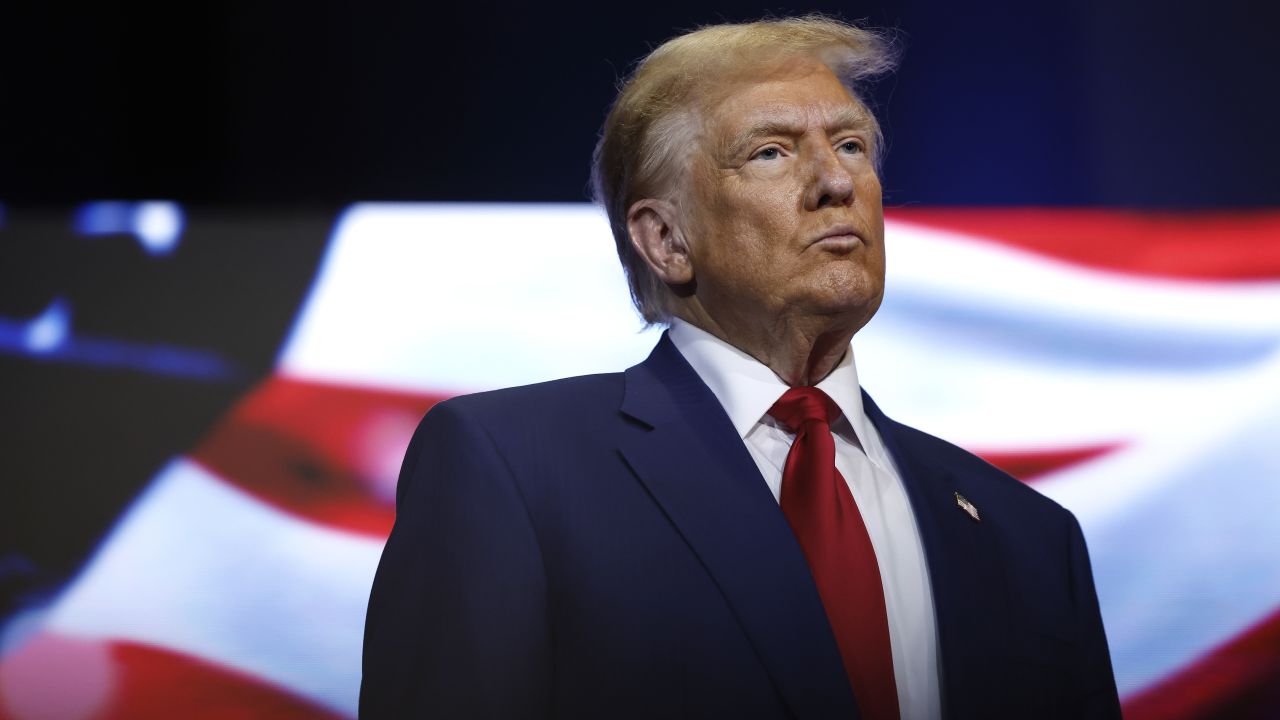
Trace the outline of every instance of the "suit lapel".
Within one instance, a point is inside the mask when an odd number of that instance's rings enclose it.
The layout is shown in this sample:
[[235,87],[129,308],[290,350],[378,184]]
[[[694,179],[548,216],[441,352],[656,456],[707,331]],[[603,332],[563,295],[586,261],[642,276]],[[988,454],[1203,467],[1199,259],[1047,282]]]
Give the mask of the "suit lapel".
[[957,504],[957,491],[981,510],[983,502],[982,488],[972,486],[965,477],[947,469],[902,426],[885,417],[868,395],[863,394],[864,406],[893,457],[903,479],[919,527],[931,582],[942,670],[941,689],[945,717],[979,717],[990,714],[989,698],[998,697],[999,688],[988,687],[991,678],[1000,674],[992,669],[1005,634],[1004,621],[1008,618],[1007,595],[990,518],[977,523]]
[[797,718],[859,717],[840,656],[805,559],[781,511],[718,401],[664,334],[647,361],[627,371],[622,413],[640,422],[632,425],[620,444],[621,454],[703,563],[732,608],[784,700]]

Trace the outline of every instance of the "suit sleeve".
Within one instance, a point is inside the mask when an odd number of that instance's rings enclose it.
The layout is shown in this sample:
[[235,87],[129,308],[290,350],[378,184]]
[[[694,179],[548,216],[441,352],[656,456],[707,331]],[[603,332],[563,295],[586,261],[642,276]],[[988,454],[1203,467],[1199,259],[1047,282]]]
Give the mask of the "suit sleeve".
[[1092,719],[1121,719],[1121,712],[1115,680],[1092,573],[1087,547],[1078,521],[1072,516],[1070,522],[1070,559],[1075,606],[1080,620],[1080,633],[1081,711],[1077,717]]
[[366,719],[436,717],[497,718],[543,718],[549,714],[550,649],[544,565],[532,522],[512,471],[488,432],[448,401],[433,408],[414,434],[397,485],[396,520],[377,569],[367,612],[359,712]]

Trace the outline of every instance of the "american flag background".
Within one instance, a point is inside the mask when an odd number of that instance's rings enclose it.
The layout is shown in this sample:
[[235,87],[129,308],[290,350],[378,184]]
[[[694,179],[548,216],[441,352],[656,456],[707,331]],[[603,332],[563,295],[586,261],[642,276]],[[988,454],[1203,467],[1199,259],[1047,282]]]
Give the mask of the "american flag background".
[[[63,576],[45,577],[40,544],[19,538],[2,560],[8,608],[0,638],[0,718],[347,718],[355,715],[365,603],[382,543],[392,523],[395,474],[416,421],[434,402],[455,394],[625,367],[643,358],[658,337],[632,311],[602,213],[590,204],[363,204],[336,213],[300,283],[197,289],[231,295],[251,291],[260,314],[291,308],[262,370],[213,348],[108,336],[111,314],[92,307],[92,283],[84,280],[28,316],[0,319],[0,343],[14,385],[3,415],[12,439],[4,474],[35,473],[38,461],[77,470],[51,498],[20,498],[28,509],[53,502],[69,512],[39,517],[45,536],[73,536],[58,525],[78,517],[76,498],[120,470],[118,444],[136,442],[155,466],[103,512],[110,515]],[[1136,718],[1276,717],[1280,711],[1280,283],[1280,212],[1150,213],[1093,210],[891,209],[887,222],[889,269],[885,305],[853,344],[865,386],[892,417],[956,441],[1071,508],[1085,529],[1126,716]],[[139,276],[226,238],[175,203],[88,203],[66,217],[75,243],[133,248]],[[279,241],[304,246],[321,223],[315,219],[281,227]],[[141,423],[163,409],[165,422],[194,426],[189,443]],[[108,409],[77,406],[109,402],[102,389],[123,381],[138,385]],[[223,402],[180,408],[209,387],[222,389]],[[53,222],[27,223],[15,215],[5,233],[36,233]],[[80,388],[73,407],[47,407],[68,386]],[[52,433],[70,461],[47,458]],[[136,439],[143,430],[161,435],[157,443]]]

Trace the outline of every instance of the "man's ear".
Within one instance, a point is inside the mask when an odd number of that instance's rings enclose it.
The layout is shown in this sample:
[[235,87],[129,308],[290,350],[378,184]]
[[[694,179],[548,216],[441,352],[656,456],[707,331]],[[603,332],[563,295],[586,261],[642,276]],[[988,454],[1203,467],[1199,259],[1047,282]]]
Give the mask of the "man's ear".
[[672,202],[656,199],[642,199],[632,204],[627,215],[628,232],[633,246],[657,276],[669,286],[686,285],[694,280],[694,270],[685,234],[680,222],[682,218]]

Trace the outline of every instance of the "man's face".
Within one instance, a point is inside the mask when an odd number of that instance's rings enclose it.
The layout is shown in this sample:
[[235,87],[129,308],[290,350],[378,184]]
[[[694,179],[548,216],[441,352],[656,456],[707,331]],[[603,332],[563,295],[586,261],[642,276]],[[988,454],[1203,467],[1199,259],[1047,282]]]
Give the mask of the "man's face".
[[762,80],[738,83],[704,112],[704,135],[691,172],[689,245],[698,299],[711,317],[723,323],[751,317],[780,322],[799,316],[824,317],[859,329],[878,308],[884,287],[883,215],[880,184],[869,154],[873,126],[870,116],[826,67],[816,62],[797,66]]

